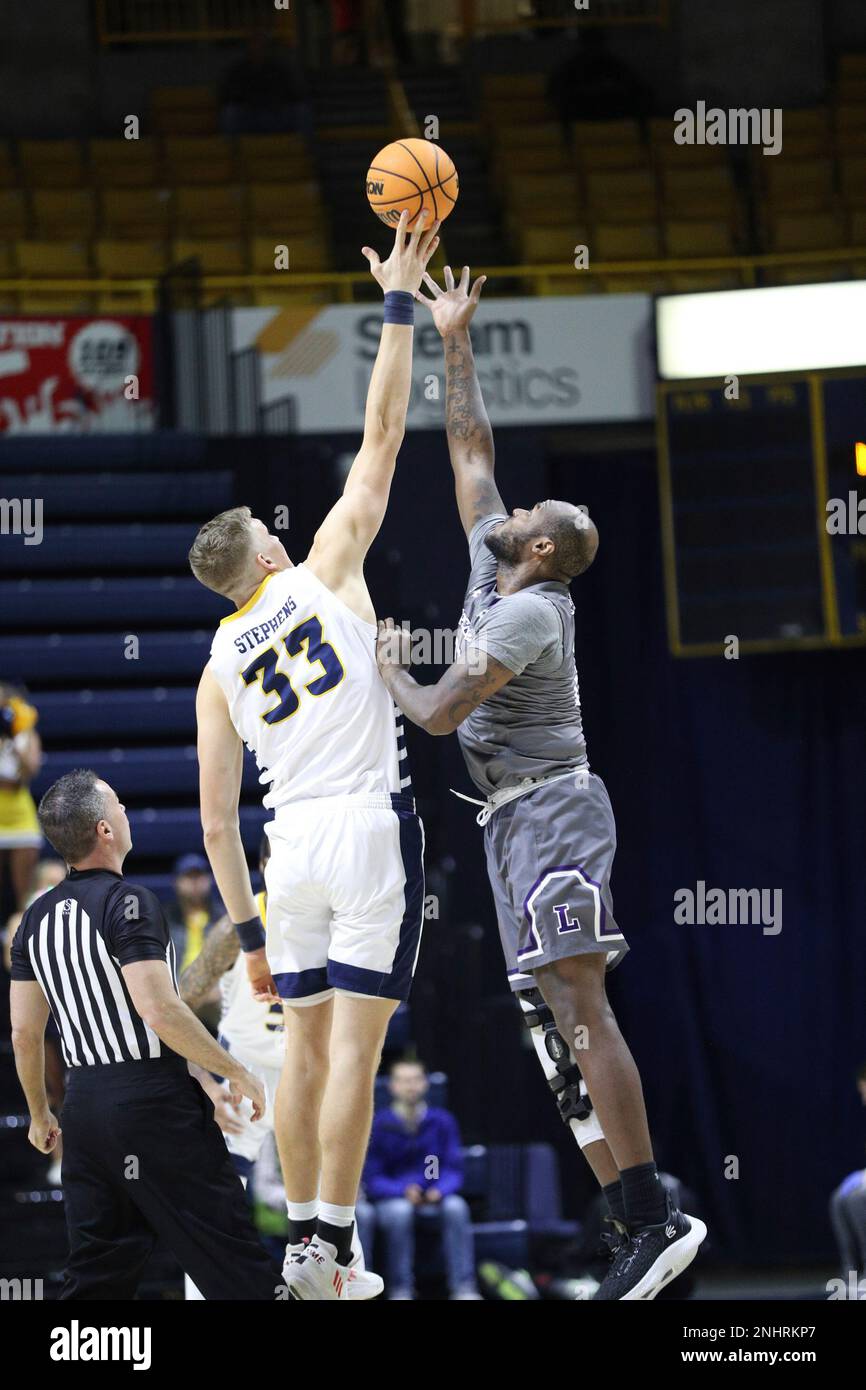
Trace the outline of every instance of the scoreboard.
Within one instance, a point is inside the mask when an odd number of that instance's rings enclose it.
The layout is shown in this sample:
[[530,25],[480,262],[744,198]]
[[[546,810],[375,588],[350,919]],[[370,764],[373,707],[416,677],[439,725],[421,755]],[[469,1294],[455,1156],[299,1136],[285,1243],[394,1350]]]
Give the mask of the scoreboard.
[[659,478],[669,642],[674,655],[719,654],[734,636],[741,652],[866,644],[866,368],[852,371],[659,383],[657,405]]

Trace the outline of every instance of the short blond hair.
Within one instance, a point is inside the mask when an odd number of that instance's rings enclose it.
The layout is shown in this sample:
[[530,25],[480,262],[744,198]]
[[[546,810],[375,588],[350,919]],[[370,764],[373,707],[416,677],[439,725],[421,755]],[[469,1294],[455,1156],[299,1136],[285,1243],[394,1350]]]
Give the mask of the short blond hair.
[[201,527],[190,549],[188,557],[193,574],[206,587],[228,598],[242,577],[253,552],[250,524],[253,516],[248,506],[241,506],[222,512]]

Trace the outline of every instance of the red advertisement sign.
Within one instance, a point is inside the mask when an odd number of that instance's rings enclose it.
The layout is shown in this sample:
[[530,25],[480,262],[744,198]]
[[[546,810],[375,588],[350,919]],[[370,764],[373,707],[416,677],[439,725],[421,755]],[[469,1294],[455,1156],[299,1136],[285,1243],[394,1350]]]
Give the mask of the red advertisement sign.
[[39,317],[0,318],[0,432],[9,435],[29,433],[141,432],[155,427],[151,319],[145,316],[117,317]]

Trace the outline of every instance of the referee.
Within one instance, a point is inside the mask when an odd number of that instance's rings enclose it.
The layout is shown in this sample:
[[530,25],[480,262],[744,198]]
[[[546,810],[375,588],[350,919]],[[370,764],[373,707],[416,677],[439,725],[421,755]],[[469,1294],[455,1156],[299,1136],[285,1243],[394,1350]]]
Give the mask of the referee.
[[115,792],[92,771],[78,770],[61,777],[45,794],[38,809],[42,832],[69,866],[67,879],[35,900],[24,915],[13,942],[11,1001],[15,1061],[31,1117],[29,1141],[42,1152],[52,1152],[62,1131],[47,1102],[44,1084],[44,1033],[50,1010],[59,1030],[70,1077],[63,1113],[62,1179],[70,1249],[62,1299],[119,1300],[132,1298],[157,1237],[165,1243],[208,1300],[271,1300],[284,1295],[279,1275],[255,1234],[242,1187],[204,1091],[189,1073],[187,1062],[228,1078],[235,1101],[248,1096],[257,1120],[265,1108],[261,1083],[217,1043],[176,994],[174,950],[159,902],[152,891],[124,880],[121,867],[131,848],[130,825]]

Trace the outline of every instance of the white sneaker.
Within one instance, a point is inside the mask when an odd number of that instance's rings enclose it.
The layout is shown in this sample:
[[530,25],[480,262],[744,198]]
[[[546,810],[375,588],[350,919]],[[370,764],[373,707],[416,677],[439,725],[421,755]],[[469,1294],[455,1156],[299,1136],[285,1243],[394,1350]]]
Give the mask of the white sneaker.
[[365,1301],[375,1298],[384,1291],[384,1280],[377,1274],[366,1269],[363,1251],[355,1225],[352,1238],[352,1254],[347,1270],[348,1297],[350,1301]]
[[292,1297],[304,1301],[323,1301],[349,1298],[347,1271],[336,1262],[336,1247],[314,1236],[305,1246],[287,1246],[286,1257],[283,1267],[283,1279]]

